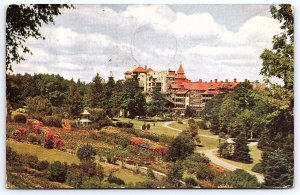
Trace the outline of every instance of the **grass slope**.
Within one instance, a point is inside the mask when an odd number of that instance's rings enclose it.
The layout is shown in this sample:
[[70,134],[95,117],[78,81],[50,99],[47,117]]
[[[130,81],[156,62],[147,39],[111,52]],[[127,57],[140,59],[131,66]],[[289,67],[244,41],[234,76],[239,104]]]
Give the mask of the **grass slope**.
[[[150,124],[150,131],[156,134],[160,135],[164,134],[168,136],[176,137],[179,133],[180,132],[176,131],[169,129],[165,127],[163,127],[164,122],[155,122],[155,127],[154,124],[153,126],[154,122],[148,122],[145,124]],[[143,121],[135,120],[137,119],[122,118],[118,118],[119,121],[124,122],[130,122],[134,124],[134,128],[140,130],[141,130],[141,128],[144,123]]]
[[23,154],[27,154],[36,155],[40,161],[45,160],[49,161],[47,162],[52,162],[57,161],[66,162],[69,164],[70,164],[74,163],[79,164],[80,161],[79,160],[75,155],[65,152],[54,149],[52,149],[50,150],[38,145],[34,145],[25,143],[8,140],[7,141],[7,146],[9,146],[15,151],[18,153]]
[[[46,160],[50,162],[59,161],[64,162],[68,162],[66,163],[70,164],[74,163],[79,164],[79,159],[75,155],[65,152],[53,149],[50,150],[45,148],[41,146],[24,143],[8,140],[7,141],[7,146],[10,146],[12,149],[18,153],[35,155],[37,156],[39,160]],[[113,174],[118,177],[119,177],[125,181],[125,183],[129,183],[129,182],[133,183],[146,181],[148,178],[145,176],[133,173],[132,171],[125,169],[123,169],[118,166],[103,162],[99,162],[103,166],[104,170],[107,175],[109,174],[111,170],[118,170]]]

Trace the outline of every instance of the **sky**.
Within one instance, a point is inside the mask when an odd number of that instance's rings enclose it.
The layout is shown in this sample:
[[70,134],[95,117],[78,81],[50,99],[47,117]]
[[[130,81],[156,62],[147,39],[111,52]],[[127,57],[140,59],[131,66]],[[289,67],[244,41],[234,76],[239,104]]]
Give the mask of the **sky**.
[[193,81],[201,80],[206,81],[217,79],[221,80],[237,78],[238,82],[246,79],[263,81],[263,77],[259,73],[262,66],[262,61],[259,57],[265,48],[272,49],[272,37],[280,32],[280,25],[278,21],[272,18],[269,9],[270,5],[174,5],[75,5],[76,9],[64,9],[62,15],[55,17],[55,24],[42,25],[41,32],[45,40],[28,39],[27,43],[33,54],[25,56],[26,60],[13,67],[15,73],[40,73],[59,74],[67,79],[79,79],[90,83],[97,72],[106,80],[111,70],[116,79],[123,79],[125,71],[132,70],[134,65],[138,65],[150,67],[155,70],[177,70],[180,64],[182,64],[187,77]]

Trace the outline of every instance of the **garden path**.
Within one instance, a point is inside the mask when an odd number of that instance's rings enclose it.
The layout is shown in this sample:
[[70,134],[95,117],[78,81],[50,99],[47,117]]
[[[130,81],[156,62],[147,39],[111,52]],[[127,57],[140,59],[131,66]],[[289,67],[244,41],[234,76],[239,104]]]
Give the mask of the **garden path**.
[[[201,151],[201,153],[204,153],[211,161],[213,163],[228,170],[233,171],[237,169],[242,169],[242,168],[229,163],[224,161],[215,155],[214,152],[218,150],[218,148],[213,148],[215,149],[212,149]],[[264,176],[261,174],[250,171],[243,169],[252,175],[256,176],[258,182],[263,183],[264,181]],[[182,132],[182,130],[168,126],[171,124],[177,121],[168,121],[170,122],[165,122],[162,126],[173,130]],[[215,139],[219,139],[217,135],[216,136],[202,135],[198,135],[202,137],[206,137]],[[252,146],[257,145],[257,142],[253,142],[249,143],[249,146]]]

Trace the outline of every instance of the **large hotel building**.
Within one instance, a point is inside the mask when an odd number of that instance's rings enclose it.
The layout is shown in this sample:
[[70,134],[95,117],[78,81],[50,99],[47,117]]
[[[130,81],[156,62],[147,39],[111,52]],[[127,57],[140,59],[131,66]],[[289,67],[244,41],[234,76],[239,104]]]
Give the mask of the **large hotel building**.
[[[171,106],[172,111],[179,113],[183,115],[185,110],[188,105],[198,113],[204,108],[206,102],[216,95],[227,91],[232,92],[239,82],[234,78],[231,82],[227,79],[224,81],[219,81],[216,79],[208,81],[209,82],[200,80],[193,82],[186,77],[182,64],[181,63],[177,71],[170,70],[156,71],[150,68],[138,66],[135,66],[132,71],[125,71],[125,79],[132,79],[134,76],[138,78],[139,86],[145,93],[150,93],[156,88],[160,90],[165,95]],[[243,82],[249,82],[254,88],[259,87],[263,89],[266,87],[265,84],[261,84],[256,82],[251,82],[245,79]]]

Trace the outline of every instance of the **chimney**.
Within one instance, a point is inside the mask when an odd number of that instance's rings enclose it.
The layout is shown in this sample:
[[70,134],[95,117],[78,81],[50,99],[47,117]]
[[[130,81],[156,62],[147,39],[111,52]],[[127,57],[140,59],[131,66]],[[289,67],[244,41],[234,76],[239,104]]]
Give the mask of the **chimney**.
[[216,84],[218,81],[218,79],[213,80],[215,81]]
[[225,82],[228,82],[228,79],[225,79]]
[[199,82],[202,83],[202,79],[199,79]]
[[147,70],[147,65],[145,65],[145,69]]
[[212,83],[212,80],[210,80],[210,83]]
[[234,83],[238,82],[237,81],[236,77],[235,79],[234,77]]

